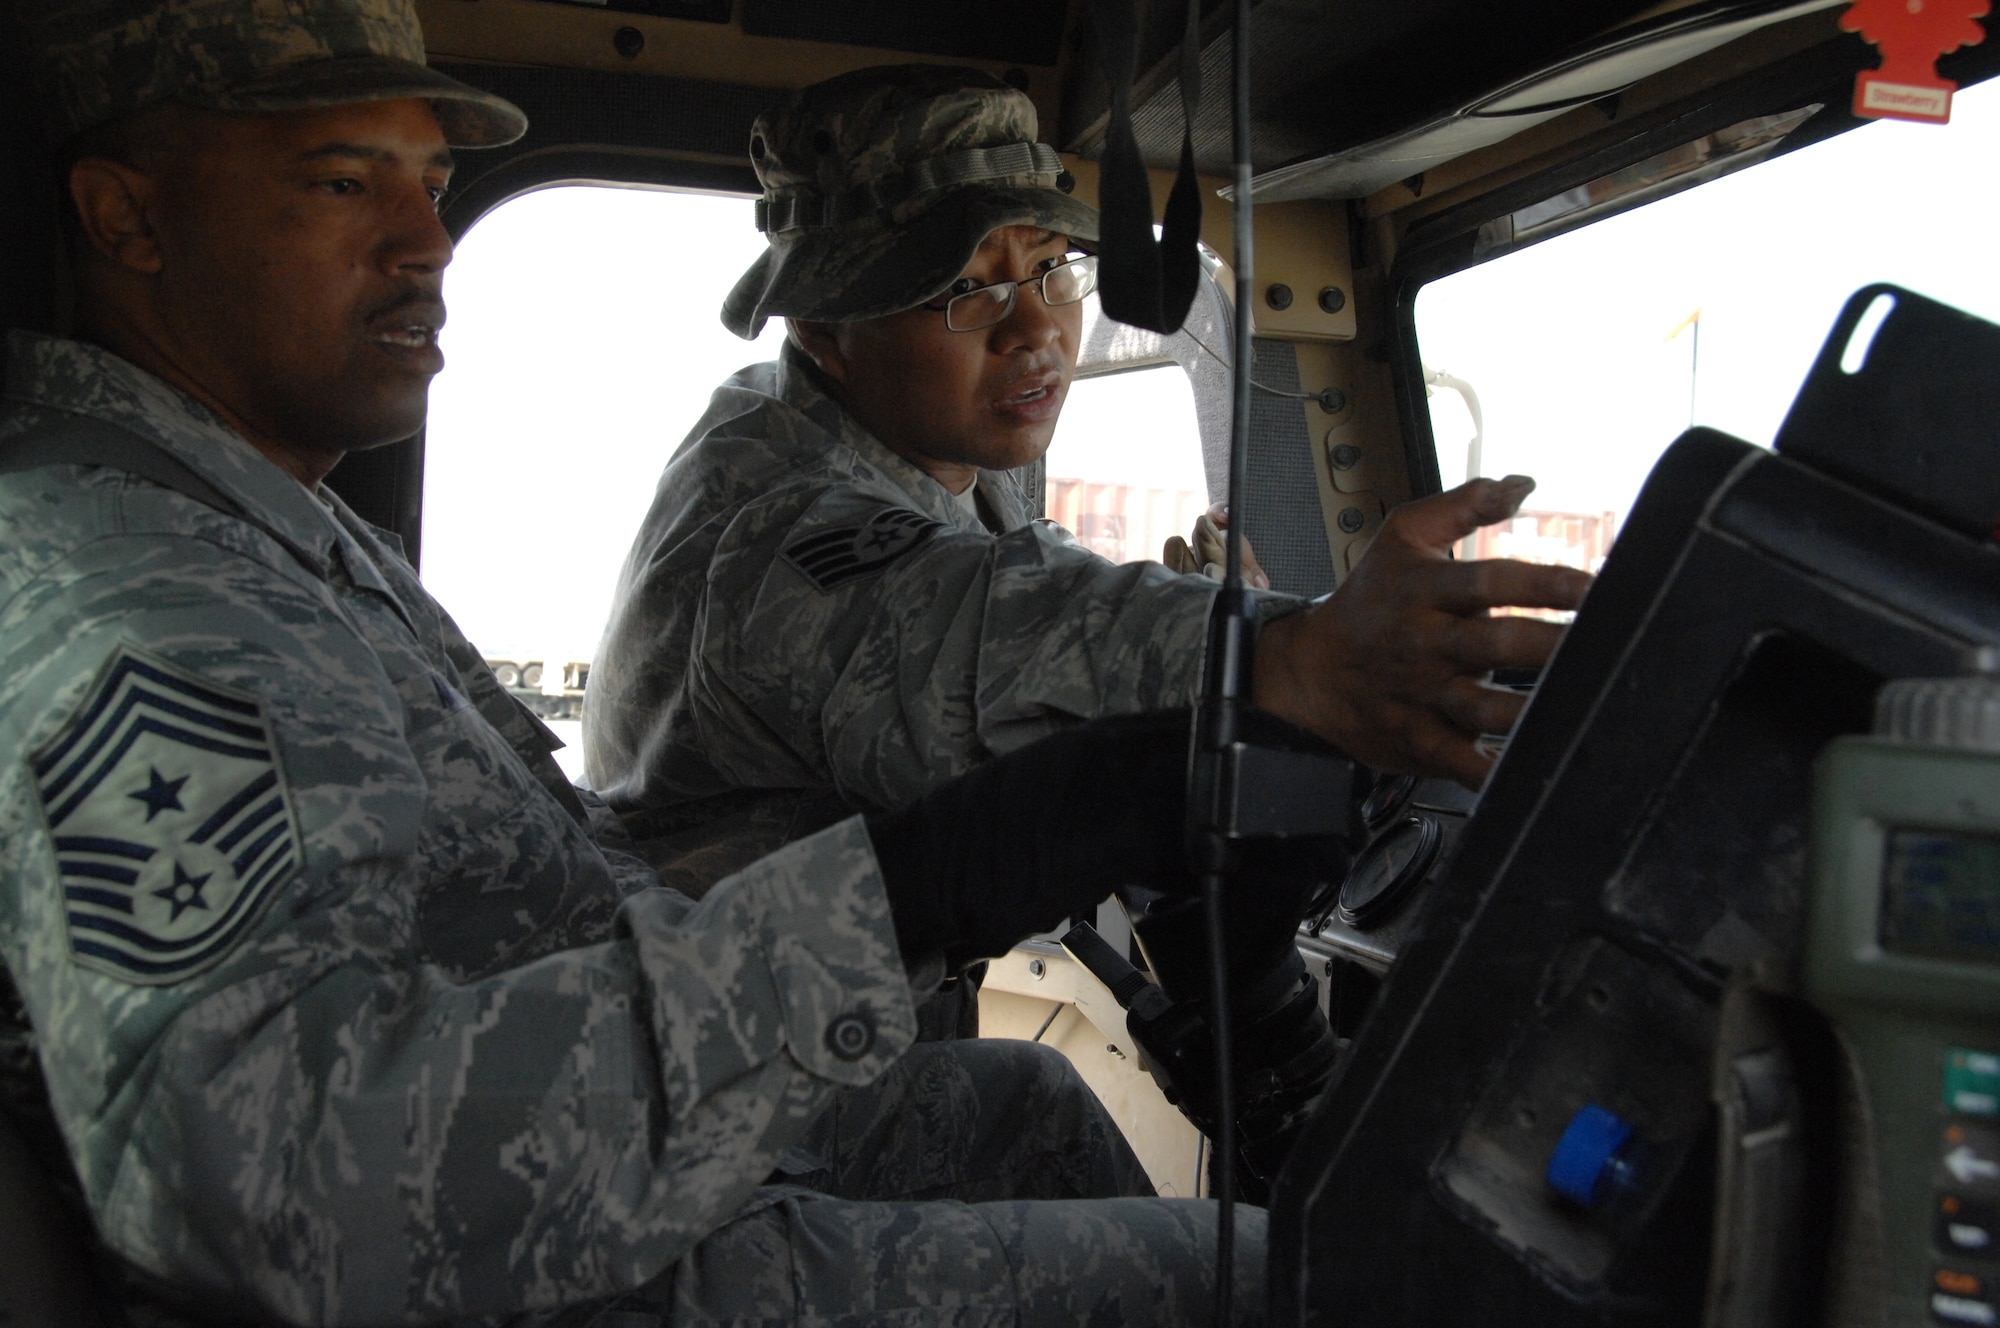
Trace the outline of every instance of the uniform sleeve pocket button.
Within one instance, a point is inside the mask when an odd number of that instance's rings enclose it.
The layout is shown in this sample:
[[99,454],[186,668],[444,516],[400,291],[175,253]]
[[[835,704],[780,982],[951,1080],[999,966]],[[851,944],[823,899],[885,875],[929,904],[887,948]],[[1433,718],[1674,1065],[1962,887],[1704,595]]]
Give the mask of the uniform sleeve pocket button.
[[866,1055],[874,1046],[876,1034],[873,1020],[864,1012],[849,1012],[834,1018],[827,1027],[825,1037],[827,1048],[838,1058],[845,1061],[856,1061]]

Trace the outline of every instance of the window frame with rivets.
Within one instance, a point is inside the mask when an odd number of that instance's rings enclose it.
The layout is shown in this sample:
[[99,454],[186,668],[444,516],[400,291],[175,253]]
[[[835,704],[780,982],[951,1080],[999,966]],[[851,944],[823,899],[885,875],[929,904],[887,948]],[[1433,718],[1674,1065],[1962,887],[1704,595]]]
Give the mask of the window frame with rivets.
[[[1275,590],[1312,597],[1333,590],[1343,540],[1329,540],[1333,519],[1323,465],[1315,466],[1310,438],[1329,423],[1353,419],[1342,392],[1332,393],[1332,414],[1300,387],[1316,345],[1258,335],[1254,340],[1255,378],[1267,388],[1253,397],[1245,496],[1245,531]],[[1104,319],[1093,300],[1087,313],[1072,404],[1099,379],[1135,373],[1159,373],[1178,364],[1191,391],[1193,437],[1198,441],[1207,497],[1195,510],[1226,499],[1231,438],[1231,383],[1228,357],[1233,349],[1231,293],[1233,277],[1212,252],[1203,247],[1204,278],[1181,330],[1166,336]],[[1060,429],[1047,464],[1049,515],[1070,526],[1060,503],[1063,435]],[[1143,542],[1128,540],[1123,560],[1160,560],[1158,532],[1188,535],[1191,520],[1173,532],[1161,521]],[[1181,447],[1190,434],[1177,428],[1168,446]],[[1134,488],[1160,488],[1140,480]],[[1167,464],[1178,471],[1185,458]]]

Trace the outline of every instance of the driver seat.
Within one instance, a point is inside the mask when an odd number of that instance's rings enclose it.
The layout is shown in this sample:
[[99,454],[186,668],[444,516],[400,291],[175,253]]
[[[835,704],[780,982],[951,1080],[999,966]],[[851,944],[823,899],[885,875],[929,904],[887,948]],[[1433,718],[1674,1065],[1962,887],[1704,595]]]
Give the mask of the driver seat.
[[110,1319],[90,1273],[89,1236],[70,1208],[65,1205],[42,1160],[37,1159],[24,1138],[4,1113],[0,1113],[0,1234],[0,1328],[108,1328]]

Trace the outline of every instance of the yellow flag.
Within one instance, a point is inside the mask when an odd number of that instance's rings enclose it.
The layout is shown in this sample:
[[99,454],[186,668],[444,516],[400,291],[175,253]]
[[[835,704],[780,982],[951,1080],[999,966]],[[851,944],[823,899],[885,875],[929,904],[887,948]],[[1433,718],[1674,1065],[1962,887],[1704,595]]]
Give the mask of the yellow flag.
[[1691,327],[1698,325],[1701,319],[1702,308],[1697,307],[1663,339],[1667,341],[1672,341]]

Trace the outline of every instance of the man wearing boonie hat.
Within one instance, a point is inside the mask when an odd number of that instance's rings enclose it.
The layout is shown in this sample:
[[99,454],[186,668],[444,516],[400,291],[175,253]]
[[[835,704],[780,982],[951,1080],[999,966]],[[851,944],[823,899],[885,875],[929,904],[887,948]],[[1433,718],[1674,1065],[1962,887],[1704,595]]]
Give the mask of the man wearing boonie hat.
[[[19,1137],[95,1229],[98,1276],[124,1322],[389,1324],[962,1321],[1152,1324],[1191,1320],[1209,1293],[1215,1211],[1201,1202],[1140,1199],[1144,1175],[1081,1080],[1047,1047],[1005,1042],[913,1046],[916,1003],[947,970],[1056,923],[1125,877],[1179,871],[1179,779],[1107,779],[1127,759],[1151,772],[1184,740],[1173,726],[1080,727],[895,812],[845,819],[721,881],[696,905],[596,838],[617,825],[560,778],[547,732],[514,703],[394,548],[320,483],[345,452],[409,437],[423,422],[451,244],[435,213],[456,147],[506,142],[525,126],[509,104],[429,71],[407,0],[76,0],[20,8],[53,136],[63,150],[77,296],[74,335],[9,334],[0,447],[0,1155]],[[1263,1224],[1246,1212],[1239,1247],[1245,1319],[1258,1313]],[[1036,832],[982,843],[959,834],[977,806]],[[17,1222],[5,1243],[51,1252],[30,1270],[55,1276],[62,1247]],[[0,1319],[14,1321],[20,1288],[0,1280]]]
[[[781,357],[730,378],[670,462],[626,564],[585,702],[584,741],[589,782],[637,829],[704,850],[714,871],[852,807],[893,806],[989,758],[1085,718],[1189,705],[1197,688],[1215,583],[1149,563],[1114,565],[1035,516],[1023,469],[1046,451],[1076,364],[1084,299],[1094,287],[1098,215],[1080,202],[1026,95],[983,73],[931,65],[859,70],[792,95],[754,122],[748,150],[764,190],[755,211],[769,245],[724,301],[722,322],[747,339],[774,316],[790,322]],[[1559,634],[1550,624],[1483,616],[1493,604],[1573,605],[1584,579],[1519,563],[1451,564],[1447,550],[1473,528],[1511,516],[1529,486],[1484,480],[1398,511],[1336,596],[1306,610],[1299,600],[1261,595],[1255,700],[1375,766],[1480,781],[1489,762],[1476,738],[1510,729],[1521,702],[1479,684],[1491,667],[1540,664]]]

